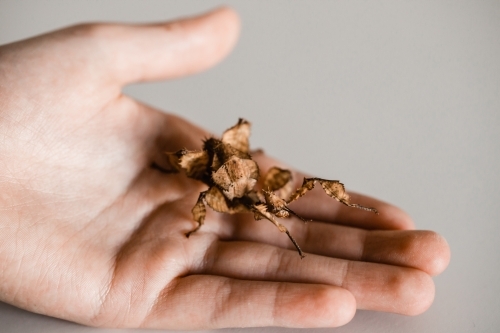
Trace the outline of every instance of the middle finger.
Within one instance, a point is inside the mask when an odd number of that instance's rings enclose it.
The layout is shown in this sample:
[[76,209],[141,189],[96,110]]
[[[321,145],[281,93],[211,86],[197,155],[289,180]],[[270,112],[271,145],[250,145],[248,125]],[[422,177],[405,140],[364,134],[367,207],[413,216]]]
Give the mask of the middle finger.
[[[435,232],[422,230],[370,230],[313,221],[305,223],[296,219],[289,219],[284,222],[295,239],[304,252],[343,259],[381,263],[416,268],[424,271],[431,275],[437,275],[445,269],[448,259],[446,255],[448,246],[445,240]],[[254,221],[250,219],[241,218],[227,240],[249,241],[273,245],[288,249],[294,249],[292,242],[274,226],[265,220]]]

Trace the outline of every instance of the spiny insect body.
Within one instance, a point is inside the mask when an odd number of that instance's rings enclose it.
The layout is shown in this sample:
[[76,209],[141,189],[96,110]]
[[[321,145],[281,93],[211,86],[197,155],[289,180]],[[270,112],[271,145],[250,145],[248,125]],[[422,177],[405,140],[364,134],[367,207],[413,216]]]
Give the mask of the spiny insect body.
[[343,184],[336,180],[329,180],[318,178],[304,178],[302,186],[294,190],[292,180],[292,174],[289,170],[273,167],[263,177],[263,189],[259,191],[255,188],[260,176],[258,164],[252,159],[249,148],[250,122],[239,118],[238,123],[224,132],[220,139],[212,137],[204,141],[202,151],[190,151],[183,149],[175,153],[167,153],[171,164],[176,171],[184,170],[187,176],[203,182],[210,187],[205,191],[201,192],[197,201],[192,210],[193,218],[198,224],[195,228],[187,233],[188,237],[203,225],[206,213],[206,205],[218,212],[232,214],[246,212],[253,213],[255,220],[266,219],[273,223],[280,231],[286,233],[303,259],[303,251],[284,225],[278,222],[276,218],[286,218],[293,215],[305,221],[288,207],[290,203],[300,198],[313,188],[315,183],[319,183],[327,195],[347,206],[361,209],[377,213],[377,209],[350,203]]

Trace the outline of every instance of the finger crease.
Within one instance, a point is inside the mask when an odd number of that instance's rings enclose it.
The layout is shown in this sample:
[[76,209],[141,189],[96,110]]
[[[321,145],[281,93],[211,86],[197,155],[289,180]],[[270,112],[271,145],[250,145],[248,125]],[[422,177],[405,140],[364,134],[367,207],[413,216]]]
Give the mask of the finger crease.
[[360,242],[361,246],[359,260],[364,261],[366,256],[365,253],[366,248],[367,248],[366,244],[368,240],[370,231],[363,230],[361,233],[362,233],[361,240]]
[[271,325],[273,325],[276,323],[276,319],[279,314],[278,312],[279,306],[278,304],[279,300],[279,294],[281,293],[281,289],[282,289],[284,285],[282,283],[278,283],[280,284],[275,289],[275,291],[272,303],[271,319],[272,323]]
[[351,269],[351,266],[352,262],[348,260],[345,260],[341,270],[342,270],[341,287],[345,289],[348,289],[348,276]]
[[232,294],[232,287],[229,279],[225,279],[220,282],[218,286],[214,295],[217,295],[212,313],[211,314],[209,322],[211,323],[210,327],[218,327],[222,326],[217,322],[222,318],[226,318],[227,304],[231,304],[230,298]]

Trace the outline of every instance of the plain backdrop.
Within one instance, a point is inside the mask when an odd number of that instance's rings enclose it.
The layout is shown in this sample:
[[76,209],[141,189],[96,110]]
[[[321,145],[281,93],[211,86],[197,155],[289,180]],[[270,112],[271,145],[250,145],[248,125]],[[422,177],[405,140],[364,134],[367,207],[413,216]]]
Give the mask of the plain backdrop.
[[[174,81],[132,85],[125,92],[162,110],[177,113],[217,134],[233,124],[241,116],[253,123],[251,143],[295,167],[320,177],[339,179],[351,190],[367,193],[398,205],[408,211],[420,229],[433,229],[446,237],[453,255],[449,268],[436,279],[436,298],[431,308],[423,315],[412,317],[359,310],[353,321],[335,332],[498,332],[500,328],[500,114],[500,1],[494,1],[206,1],[149,1],[139,0],[87,1],[46,0],[36,1],[0,0],[0,45],[65,26],[86,21],[148,22],[165,20],[198,13],[225,3],[236,9],[242,17],[241,38],[233,53],[217,67],[199,75]],[[90,328],[30,313],[0,303],[0,332],[108,332],[112,330]],[[231,332],[293,332],[283,328],[226,329]]]

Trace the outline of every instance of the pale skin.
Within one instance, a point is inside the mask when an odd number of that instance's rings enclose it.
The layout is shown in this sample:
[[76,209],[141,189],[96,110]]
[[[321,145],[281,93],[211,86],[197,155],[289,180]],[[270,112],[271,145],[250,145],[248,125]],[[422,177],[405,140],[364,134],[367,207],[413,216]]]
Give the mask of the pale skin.
[[[183,148],[198,149],[208,133],[177,116],[156,110],[120,93],[123,86],[133,82],[173,79],[208,69],[221,60],[236,44],[239,28],[239,17],[230,9],[222,8],[201,16],[161,24],[143,25],[97,24],[80,25],[0,47],[0,300],[27,310],[92,326],[200,329],[240,326],[329,327],[347,324],[358,309],[394,312],[409,315],[420,314],[430,306],[434,297],[433,276],[442,272],[448,264],[450,253],[446,241],[435,232],[414,230],[414,223],[402,210],[379,200],[356,194],[352,194],[352,202],[379,209],[380,215],[343,206],[319,191],[312,191],[291,206],[298,214],[313,221],[306,224],[296,218],[282,220],[307,255],[302,261],[287,237],[266,220],[254,221],[252,214],[230,215],[216,213],[208,209],[205,225],[188,239],[184,234],[196,226],[190,211],[204,185],[181,174],[168,174],[151,165],[162,165],[162,152]],[[269,156],[260,155],[255,158],[263,171],[276,164]],[[303,174],[293,172],[299,185]],[[225,124],[230,127],[237,119],[236,115]]]

